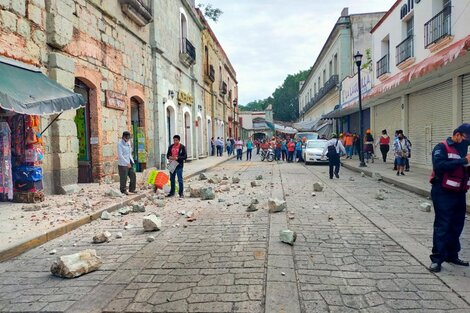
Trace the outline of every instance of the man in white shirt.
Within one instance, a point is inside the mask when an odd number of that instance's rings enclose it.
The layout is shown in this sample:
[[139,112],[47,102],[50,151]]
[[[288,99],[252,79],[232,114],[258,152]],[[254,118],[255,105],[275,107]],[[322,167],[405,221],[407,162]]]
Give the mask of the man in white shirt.
[[333,173],[337,179],[339,177],[340,163],[340,152],[347,153],[341,141],[338,137],[334,132],[332,135],[332,139],[329,140],[325,146],[322,156],[327,155],[329,160],[329,173],[330,179],[333,179]]
[[127,177],[130,177],[129,193],[136,193],[136,175],[133,168],[134,162],[132,155],[132,147],[130,143],[130,139],[131,135],[128,131],[124,131],[121,139],[118,144],[118,166],[120,181],[120,189],[121,193],[128,195],[127,188]]

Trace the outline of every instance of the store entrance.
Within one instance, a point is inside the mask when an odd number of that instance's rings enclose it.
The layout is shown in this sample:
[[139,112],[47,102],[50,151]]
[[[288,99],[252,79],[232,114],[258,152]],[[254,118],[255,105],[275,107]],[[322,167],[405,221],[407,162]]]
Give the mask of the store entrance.
[[93,183],[92,168],[92,162],[90,140],[90,105],[89,100],[90,88],[80,80],[76,78],[74,92],[82,95],[86,102],[85,107],[77,110],[76,113],[75,121],[77,129],[77,135],[79,143],[78,162],[78,183]]
[[133,140],[132,144],[133,152],[133,158],[135,162],[134,166],[135,172],[142,172],[145,168],[144,164],[146,161],[144,151],[145,153],[145,136],[143,127],[142,122],[140,116],[141,116],[140,112],[141,106],[140,102],[135,98],[131,98],[131,123]]

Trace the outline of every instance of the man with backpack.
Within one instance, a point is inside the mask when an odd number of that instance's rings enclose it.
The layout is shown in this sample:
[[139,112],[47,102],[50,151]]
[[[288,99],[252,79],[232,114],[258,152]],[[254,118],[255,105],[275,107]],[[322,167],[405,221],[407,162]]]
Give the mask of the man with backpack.
[[322,155],[324,157],[325,153],[329,160],[329,173],[330,179],[333,179],[333,173],[337,179],[339,177],[340,163],[340,152],[346,154],[346,151],[342,143],[338,138],[337,134],[333,133],[332,135],[332,139],[327,142]]

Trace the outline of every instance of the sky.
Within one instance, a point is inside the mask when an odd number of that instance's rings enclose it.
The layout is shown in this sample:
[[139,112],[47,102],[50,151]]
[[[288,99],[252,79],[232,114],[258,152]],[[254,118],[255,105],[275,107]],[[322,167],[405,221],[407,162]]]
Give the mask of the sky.
[[237,73],[239,97],[239,104],[244,105],[251,101],[264,99],[270,96],[277,87],[281,85],[288,74],[294,74],[311,67],[345,6],[349,8],[349,14],[386,11],[392,6],[395,0],[269,0],[197,0],[196,3],[209,3],[224,12],[216,23],[209,20],[210,25],[228,56]]

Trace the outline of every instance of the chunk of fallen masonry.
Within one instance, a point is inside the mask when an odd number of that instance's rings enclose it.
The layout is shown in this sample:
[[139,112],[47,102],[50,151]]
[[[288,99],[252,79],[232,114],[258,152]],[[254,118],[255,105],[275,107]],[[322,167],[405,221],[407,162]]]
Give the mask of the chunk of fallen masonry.
[[252,181],[251,183],[251,187],[256,187],[262,185],[257,181]]
[[236,177],[233,177],[232,179],[232,183],[236,184],[240,183],[240,178]]
[[207,175],[205,173],[201,173],[199,176],[199,180],[207,180]]
[[289,230],[284,230],[280,231],[280,238],[281,242],[288,243],[286,244],[293,245],[296,240],[297,236],[296,232]]
[[144,231],[148,232],[152,231],[156,231],[160,230],[162,226],[162,222],[160,218],[154,214],[150,214],[152,215],[145,216],[143,219],[143,225]]
[[322,192],[324,187],[323,188],[323,184],[319,182],[317,182],[313,184],[313,191],[316,192]]
[[145,212],[146,210],[145,206],[141,203],[136,203],[132,205],[132,212]]
[[66,278],[74,278],[89,273],[98,269],[102,264],[101,258],[96,255],[96,250],[91,249],[87,249],[74,254],[58,257],[56,261],[55,260],[51,266],[51,273],[56,276]]
[[111,214],[107,211],[103,211],[101,215],[101,220],[110,220],[111,218]]
[[286,207],[286,203],[284,200],[274,199],[269,199],[268,202],[268,208],[270,213],[274,213],[283,211]]
[[111,188],[106,191],[105,195],[111,197],[122,197],[123,195],[119,190],[112,188]]
[[246,211],[249,212],[253,212],[258,211],[257,205],[253,203],[252,203],[247,207]]
[[258,175],[258,177],[257,175],[255,179],[258,180],[262,180],[263,178],[263,176],[262,175]]
[[93,243],[97,244],[107,242],[111,239],[111,233],[107,231],[104,231],[104,232],[97,234],[93,237]]
[[204,200],[211,200],[215,199],[215,194],[212,188],[211,187],[207,187],[205,188],[201,188],[201,199]]
[[431,204],[427,202],[424,202],[420,204],[420,210],[424,212],[431,212],[432,205]]

